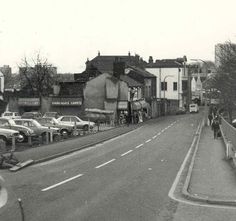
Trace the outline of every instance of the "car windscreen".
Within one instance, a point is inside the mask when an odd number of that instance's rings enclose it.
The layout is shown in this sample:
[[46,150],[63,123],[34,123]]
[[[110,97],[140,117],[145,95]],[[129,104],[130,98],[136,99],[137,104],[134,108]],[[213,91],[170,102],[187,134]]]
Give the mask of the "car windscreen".
[[13,113],[4,113],[4,116],[13,116]]

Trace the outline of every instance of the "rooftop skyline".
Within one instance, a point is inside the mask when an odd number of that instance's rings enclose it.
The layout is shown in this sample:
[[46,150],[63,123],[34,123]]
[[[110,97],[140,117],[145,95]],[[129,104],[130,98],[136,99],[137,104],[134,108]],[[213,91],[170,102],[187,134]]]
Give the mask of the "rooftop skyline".
[[0,66],[7,64],[12,67],[13,72],[17,72],[17,65],[21,64],[21,59],[25,57],[29,59],[35,56],[38,52],[51,63],[58,67],[58,73],[84,71],[87,58],[91,59],[97,56],[98,51],[103,55],[128,55],[129,50],[131,55],[138,54],[147,62],[149,56],[153,56],[154,61],[158,59],[175,58],[186,55],[188,59],[200,58],[204,60],[214,60],[214,54],[215,44],[227,41],[236,42],[236,32],[234,28],[236,24],[236,16],[234,10],[236,3],[232,0],[219,1],[209,0],[183,0],[175,1],[149,0],[145,1],[125,0],[102,0],[98,1],[72,0],[49,1],[43,0],[11,0],[2,2],[2,8],[0,16]]

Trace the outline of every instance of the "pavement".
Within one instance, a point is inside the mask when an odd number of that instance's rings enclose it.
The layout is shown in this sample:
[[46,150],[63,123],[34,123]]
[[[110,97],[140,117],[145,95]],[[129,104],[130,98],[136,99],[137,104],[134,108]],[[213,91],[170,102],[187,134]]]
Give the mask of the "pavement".
[[[182,192],[184,197],[190,200],[211,204],[236,206],[236,181],[235,170],[225,156],[225,145],[222,138],[214,139],[213,136],[213,132],[209,126],[203,126],[201,129],[199,138],[196,142],[197,147],[193,161],[192,167],[189,170],[189,180],[184,185],[186,190]],[[137,125],[123,126],[114,128],[78,138],[43,146],[28,149],[21,152],[16,152],[16,157],[21,161],[25,161],[29,159],[33,159],[37,163],[49,160],[81,149],[86,148],[105,141],[129,132],[141,126],[142,124]]]
[[190,177],[189,182],[185,183],[185,189],[187,190],[182,192],[187,199],[191,200],[204,203],[220,205],[236,206],[236,181],[235,168],[231,166],[230,161],[226,159],[225,150],[225,146],[224,142],[222,138],[214,139],[213,132],[209,126],[203,126],[197,145],[196,155],[193,159],[193,166],[190,170]]

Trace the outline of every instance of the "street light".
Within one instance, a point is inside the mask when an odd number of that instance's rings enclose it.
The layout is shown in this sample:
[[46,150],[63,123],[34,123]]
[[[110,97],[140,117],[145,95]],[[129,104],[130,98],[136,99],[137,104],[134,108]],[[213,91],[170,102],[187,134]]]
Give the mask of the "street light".
[[166,107],[165,94],[166,87],[165,83],[167,78],[169,77],[173,77],[173,75],[169,75],[165,76],[163,81],[164,83],[164,92],[163,96],[164,100],[164,116],[166,112]]
[[173,75],[167,75],[166,77],[165,75],[163,82],[164,80],[164,92],[163,97],[165,100],[165,95],[166,85],[165,87],[166,78],[171,77],[173,77]]
[[[207,125],[208,116],[207,109],[207,101],[206,92],[206,88],[205,91],[205,100],[204,104],[205,108],[204,106],[205,112],[205,118],[204,123],[206,127]],[[203,80],[205,81],[201,84],[203,85],[203,83],[207,81],[208,69],[209,67],[207,62],[201,59],[191,59],[189,60],[195,61],[199,61],[203,62],[206,66],[207,70],[206,71],[206,80]],[[203,90],[203,87],[202,88]]]

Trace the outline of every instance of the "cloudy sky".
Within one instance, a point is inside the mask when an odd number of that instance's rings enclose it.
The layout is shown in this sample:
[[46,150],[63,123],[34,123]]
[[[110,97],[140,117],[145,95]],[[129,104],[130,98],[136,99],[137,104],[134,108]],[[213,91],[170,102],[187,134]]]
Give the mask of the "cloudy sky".
[[236,42],[236,0],[230,0],[110,0],[6,0],[0,0],[1,5],[0,18],[0,66],[7,64],[12,65],[13,71],[17,72],[17,67],[23,57],[32,58],[39,52],[42,56],[48,58],[49,62],[58,67],[58,72],[79,72],[84,70],[87,58],[91,59],[96,56],[98,51],[103,55],[127,55],[129,50],[132,54],[139,54],[146,61],[151,54],[154,59],[174,58],[186,55],[188,59],[195,58],[214,60],[214,47],[216,43],[228,41]]

